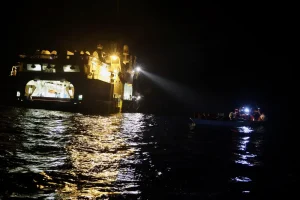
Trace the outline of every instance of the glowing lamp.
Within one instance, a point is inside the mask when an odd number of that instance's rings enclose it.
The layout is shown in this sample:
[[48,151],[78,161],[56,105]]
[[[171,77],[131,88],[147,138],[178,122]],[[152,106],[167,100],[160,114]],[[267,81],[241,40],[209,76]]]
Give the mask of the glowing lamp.
[[113,60],[117,60],[119,58],[115,55],[112,55],[111,58]]

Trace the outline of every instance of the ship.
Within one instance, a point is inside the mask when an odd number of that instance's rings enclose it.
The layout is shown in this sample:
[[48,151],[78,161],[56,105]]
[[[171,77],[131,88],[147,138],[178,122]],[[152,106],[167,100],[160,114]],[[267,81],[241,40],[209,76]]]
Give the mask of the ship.
[[110,113],[118,112],[122,111],[123,104],[131,104],[134,98],[133,92],[134,88],[134,80],[137,76],[136,63],[136,56],[130,55],[128,45],[124,45],[118,48],[118,45],[113,43],[106,49],[100,44],[97,45],[94,51],[63,51],[59,52],[55,50],[37,50],[31,54],[20,54],[17,59],[16,63],[11,69],[9,76],[9,91],[7,94],[8,99],[14,105],[30,107],[37,107],[54,109],[59,108],[82,111],[90,111]]

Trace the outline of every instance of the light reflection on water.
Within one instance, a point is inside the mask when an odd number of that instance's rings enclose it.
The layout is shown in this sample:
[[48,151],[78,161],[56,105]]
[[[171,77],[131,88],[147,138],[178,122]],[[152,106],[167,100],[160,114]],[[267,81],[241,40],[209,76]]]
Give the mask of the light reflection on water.
[[[132,166],[141,162],[140,153],[140,141],[145,124],[143,114],[120,114],[108,116],[84,116],[80,114],[62,113],[64,112],[29,109],[30,110],[17,110],[12,126],[14,134],[4,136],[10,141],[1,142],[1,147],[6,146],[15,145],[11,142],[14,137],[16,146],[5,150],[11,156],[5,156],[10,166],[6,166],[8,177],[19,176],[18,179],[23,179],[23,184],[18,181],[12,184],[17,192],[13,191],[8,195],[15,198],[38,197],[60,198],[65,199],[81,197],[96,198],[104,195],[119,194],[139,194],[136,173]],[[26,190],[22,194],[21,190]],[[40,190],[45,192],[35,192]]]
[[[235,154],[236,156],[235,162],[238,164],[249,166],[253,166],[260,165],[260,160],[257,159],[258,154],[260,154],[256,147],[253,148],[253,143],[255,144],[257,142],[255,139],[252,144],[251,141],[251,133],[255,132],[254,131],[251,127],[247,127],[243,126],[244,127],[238,127],[238,132],[243,134],[238,136],[237,141],[237,150]],[[252,146],[252,147],[248,147],[251,146]]]
[[[153,200],[162,195],[170,198],[179,196],[185,199],[219,195],[228,192],[227,188],[231,183],[242,187],[237,191],[244,194],[252,193],[252,188],[242,184],[252,184],[256,179],[253,171],[262,166],[261,153],[263,137],[258,131],[247,127],[239,128],[234,133],[229,130],[220,130],[213,132],[207,129],[192,130],[185,129],[181,123],[182,119],[149,115],[137,113],[126,113],[107,116],[90,115],[33,109],[14,109],[0,113],[0,173],[5,175],[0,178],[0,198],[9,197],[17,199],[31,198],[52,199],[94,199],[98,197],[105,199],[121,196],[125,199],[151,199],[146,196],[152,194]],[[232,163],[232,167],[227,170],[228,163]]]
[[[239,184],[239,189],[242,194],[251,194],[251,189],[250,185],[244,186],[241,184],[248,184],[253,182],[256,177],[252,175],[255,174],[255,170],[262,165],[261,158],[262,154],[261,152],[261,148],[260,144],[263,139],[261,133],[264,131],[260,127],[255,129],[251,127],[242,126],[244,127],[238,127],[236,132],[237,132],[233,140],[236,144],[236,148],[234,150],[234,161],[237,165],[235,167],[236,173],[233,173],[233,177],[231,178],[231,182],[235,184]],[[251,175],[252,177],[248,176]]]
[[[69,173],[75,176],[77,180],[80,175],[80,187],[78,187],[78,183],[66,182],[65,186],[59,192],[62,196],[71,197],[78,197],[82,196],[87,197],[98,197],[104,195],[124,193],[140,193],[133,182],[136,182],[133,168],[122,168],[121,170],[120,164],[126,162],[138,162],[135,157],[135,153],[139,151],[136,147],[138,141],[134,142],[129,141],[139,136],[141,137],[143,125],[143,115],[141,114],[130,115],[130,119],[124,115],[119,114],[109,117],[95,116],[79,117],[75,119],[77,121],[76,126],[80,126],[85,127],[85,130],[74,134],[71,143],[67,146],[67,150],[70,154],[72,164],[73,168]],[[125,184],[121,191],[113,186],[116,181],[130,182],[126,186]]]

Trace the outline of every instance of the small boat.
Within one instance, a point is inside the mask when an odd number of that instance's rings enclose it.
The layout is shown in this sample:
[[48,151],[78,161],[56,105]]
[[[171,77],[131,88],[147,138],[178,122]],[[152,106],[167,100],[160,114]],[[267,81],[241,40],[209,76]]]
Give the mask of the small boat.
[[198,126],[202,125],[215,126],[232,127],[250,126],[260,125],[264,122],[262,121],[257,121],[243,120],[239,121],[229,120],[210,120],[195,118],[190,118],[192,122],[193,126]]
[[234,128],[241,127],[249,126],[250,127],[263,125],[267,119],[264,113],[260,111],[260,108],[255,108],[255,109],[247,107],[246,108],[245,106],[235,110],[234,112],[230,112],[228,118],[224,117],[224,113],[218,113],[216,117],[212,117],[208,119],[207,119],[205,115],[202,116],[205,118],[198,117],[190,118],[191,124],[190,122],[190,126],[196,127],[201,125],[214,126],[230,127]]

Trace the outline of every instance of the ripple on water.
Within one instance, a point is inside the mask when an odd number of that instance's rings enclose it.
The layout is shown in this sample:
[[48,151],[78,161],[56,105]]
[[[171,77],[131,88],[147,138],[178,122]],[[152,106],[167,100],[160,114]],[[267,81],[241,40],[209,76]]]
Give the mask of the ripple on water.
[[0,179],[0,199],[6,197],[16,198],[65,199],[88,198],[92,199],[98,197],[113,199],[119,197],[125,199],[153,199],[161,197],[168,197],[186,199],[208,197],[217,197],[230,191],[245,194],[251,194],[253,190],[252,184],[257,180],[255,172],[263,166],[262,159],[262,150],[263,133],[247,128],[241,128],[236,131],[201,128],[191,131],[180,122],[181,118],[149,115],[137,113],[126,113],[106,116],[92,115],[33,109],[19,109],[5,110],[0,114],[0,171],[3,175]]

